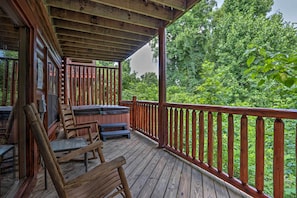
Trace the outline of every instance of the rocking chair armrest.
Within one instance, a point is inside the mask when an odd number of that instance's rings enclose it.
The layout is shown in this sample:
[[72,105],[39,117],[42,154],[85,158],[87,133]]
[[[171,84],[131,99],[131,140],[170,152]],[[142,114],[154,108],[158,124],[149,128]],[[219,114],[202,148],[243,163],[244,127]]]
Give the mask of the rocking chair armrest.
[[82,125],[84,126],[80,126],[68,127],[67,130],[72,131],[74,130],[85,129],[91,128],[91,126],[89,125]]
[[82,122],[75,124],[81,126],[82,125],[86,125],[95,124],[99,124],[98,121],[89,121],[85,122]]
[[79,149],[77,149],[57,159],[59,163],[67,162],[68,161],[80,155],[93,150],[96,149],[102,150],[101,149],[103,145],[103,142],[101,141],[97,141],[95,142],[94,142],[86,146]]
[[78,186],[85,182],[88,182],[94,180],[99,179],[103,177],[110,172],[115,169],[122,167],[126,162],[125,158],[122,156],[116,158],[111,161],[100,164],[96,167],[88,172],[75,178],[72,180],[66,182],[66,188],[72,188],[76,186]]

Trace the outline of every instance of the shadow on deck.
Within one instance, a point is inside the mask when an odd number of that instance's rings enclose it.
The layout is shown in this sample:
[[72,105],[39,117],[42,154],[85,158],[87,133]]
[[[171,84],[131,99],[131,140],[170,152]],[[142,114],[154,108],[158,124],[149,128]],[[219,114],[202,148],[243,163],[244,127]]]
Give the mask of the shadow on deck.
[[[125,166],[124,166],[127,178],[133,197],[157,197],[155,198],[164,197],[209,197],[213,198],[230,197],[248,197],[248,196],[223,181],[208,175],[208,174],[194,166],[162,149],[157,148],[157,144],[136,132],[131,132],[131,139],[124,138],[108,139],[104,144],[104,154],[107,161],[121,155],[125,157],[127,162]],[[44,171],[39,171],[37,184],[30,197],[34,198],[45,197],[58,197],[50,178],[48,176],[48,189],[44,190]],[[66,179],[69,179],[83,173],[85,169],[83,162],[72,161],[61,165]],[[89,170],[98,163],[98,160],[89,160]]]

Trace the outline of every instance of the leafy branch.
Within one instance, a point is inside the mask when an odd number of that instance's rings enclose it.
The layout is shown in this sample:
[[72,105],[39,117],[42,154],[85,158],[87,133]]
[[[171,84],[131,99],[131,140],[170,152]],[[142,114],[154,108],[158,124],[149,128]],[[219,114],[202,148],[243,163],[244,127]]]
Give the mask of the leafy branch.
[[247,61],[248,68],[245,72],[245,74],[250,74],[254,78],[260,75],[264,77],[258,83],[258,85],[262,85],[267,79],[271,80],[271,79],[276,81],[284,85],[289,88],[297,84],[297,50],[290,53],[284,53],[280,52],[274,53],[264,49],[260,47],[258,48],[252,48],[246,51],[246,53],[249,57]]

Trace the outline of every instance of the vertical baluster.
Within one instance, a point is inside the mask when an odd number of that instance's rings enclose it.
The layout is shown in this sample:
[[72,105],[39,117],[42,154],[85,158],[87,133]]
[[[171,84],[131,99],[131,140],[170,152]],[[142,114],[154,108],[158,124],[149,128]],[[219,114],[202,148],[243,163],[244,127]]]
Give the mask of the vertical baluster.
[[183,152],[183,134],[184,130],[183,126],[184,128],[183,115],[183,109],[180,109],[180,118],[179,120],[180,124],[179,128],[180,126],[180,130],[179,133],[180,131],[179,138],[179,148],[180,152]]
[[87,69],[86,74],[86,95],[87,93],[86,100],[87,98],[87,103],[89,106],[91,99],[90,82],[91,78],[90,80],[90,67],[86,67],[86,71]]
[[[74,101],[73,94],[73,88],[74,90],[73,85],[73,80],[74,82],[73,75],[73,67],[69,67],[69,75],[67,75],[69,80],[67,84],[69,84],[68,88],[70,89],[66,91],[69,91],[70,101],[71,99],[72,104],[76,104],[72,102]],[[64,100],[66,101],[69,99]]]
[[150,131],[148,129],[148,121],[149,117],[148,116],[149,105],[148,104],[144,104],[145,113],[144,126],[145,132],[150,135],[151,135]]
[[146,110],[145,105],[143,102],[141,106],[142,108],[142,116],[143,116],[141,128],[143,131],[144,132],[146,133],[145,128],[145,124],[146,114]]
[[137,111],[138,115],[136,121],[136,127],[139,131],[141,125],[142,113],[141,104],[139,103],[137,103],[137,107],[138,113]]
[[240,157],[240,179],[243,185],[246,185],[248,182],[248,120],[246,116],[247,115],[242,115],[241,120],[241,133],[240,140],[241,144]]
[[222,171],[222,113],[218,112],[217,117],[217,164],[218,172],[221,173]]
[[196,137],[197,133],[196,132],[196,126],[197,122],[196,117],[196,112],[194,109],[192,112],[192,158],[195,159],[196,159],[196,140],[197,142]]
[[169,121],[170,125],[169,123],[170,130],[169,135],[170,139],[169,143],[170,147],[173,147],[173,111],[171,106],[169,113],[170,114],[169,119]]
[[107,67],[109,78],[109,83],[108,98],[108,104],[111,105],[112,103],[112,95],[113,83],[112,74],[112,70],[108,68]]
[[142,103],[140,103],[138,104],[139,112],[138,127],[140,130],[141,131],[143,132],[142,128],[143,120],[143,108]]
[[140,110],[140,114],[139,127],[141,130],[142,132],[143,130],[142,131],[143,128],[143,122],[144,116],[143,109],[143,105],[141,102],[139,105]]
[[280,119],[276,119],[274,123],[274,145],[273,174],[274,195],[274,197],[282,198],[284,193],[284,124],[282,120]]
[[94,81],[95,79],[95,99],[94,104],[98,104],[98,84],[99,80],[98,75],[98,68],[96,67],[93,69],[95,70],[95,74],[94,79],[95,77]]
[[148,129],[153,137],[154,137],[153,131],[151,129],[151,123],[152,115],[151,110],[152,112],[152,107],[150,103],[148,106],[148,118],[149,116],[147,123],[148,121]]
[[106,88],[105,99],[105,104],[107,104],[108,106],[109,102],[109,93],[110,95],[109,90],[109,69],[106,68],[105,71],[106,69],[106,86],[105,84]]
[[83,68],[79,67],[78,66],[79,72],[79,77],[78,82],[79,86],[78,84],[79,89],[78,87],[78,92],[79,104],[77,105],[82,105],[82,99],[81,95],[82,95],[81,91],[81,87],[82,81],[81,83],[82,79],[82,74],[81,69]]
[[203,162],[204,160],[204,115],[203,111],[200,111],[199,116],[199,158],[200,162]]
[[95,78],[96,70],[93,66],[91,69],[91,77],[90,75],[91,81],[91,96],[92,94],[91,104],[96,104],[95,101],[95,96],[96,92],[95,85],[95,80],[94,82]]
[[116,71],[118,71],[114,69],[113,72],[113,104],[116,105],[117,103],[117,97],[116,99],[117,92],[117,88],[116,84],[117,86],[116,77]]
[[157,105],[154,105],[154,126],[153,124],[154,128],[154,133],[157,138],[158,136],[158,127],[157,129],[158,123],[158,119],[157,115],[158,117],[157,111],[158,113],[158,109]]
[[157,106],[155,105],[152,106],[153,110],[152,108],[153,118],[154,122],[152,123],[152,127],[156,138],[158,138],[157,127],[158,123],[157,116],[156,111],[157,113]]
[[142,121],[141,128],[145,133],[145,128],[144,130],[145,124],[145,105],[143,102],[141,105],[142,111],[142,115],[143,116],[142,119],[143,117]]
[[152,118],[151,113],[151,106],[152,108],[151,104],[148,104],[148,122],[147,120],[148,124],[148,129],[151,135],[154,137],[153,131],[151,129],[151,122]]
[[145,116],[144,123],[144,129],[147,134],[151,135],[147,129],[147,125],[148,121],[147,122],[148,118],[148,104],[144,104],[144,111],[145,115],[143,116]]
[[234,122],[233,115],[231,114],[229,114],[228,119],[228,173],[230,178],[232,178],[234,173]]
[[103,91],[102,86],[102,69],[101,68],[97,69],[100,70],[97,72],[99,72],[98,76],[99,90],[99,104],[102,104],[102,95]]
[[155,109],[154,104],[151,104],[151,130],[154,137],[157,137],[154,129],[155,124],[154,121],[154,116],[155,118],[154,111],[154,107]]
[[175,108],[174,112],[175,110],[174,119],[174,147],[177,151],[178,146],[177,148],[178,134],[178,110]]
[[164,137],[164,145],[167,146],[168,144],[168,110],[169,112],[168,107],[165,107],[165,115],[166,115],[165,119],[165,123],[164,132],[165,132]]
[[74,77],[73,92],[73,104],[77,105],[78,101],[78,97],[77,93],[78,83],[79,75],[77,71],[77,67],[75,67],[73,68],[74,72]]
[[104,67],[102,70],[102,77],[103,75],[102,82],[102,104],[105,105],[106,103],[106,95],[107,89],[106,91],[107,86],[106,79],[106,70]]
[[212,112],[208,112],[208,165],[211,166],[213,165],[213,117]]
[[87,67],[83,66],[83,82],[82,80],[83,84],[82,88],[83,104],[81,105],[85,105],[86,103],[86,90],[87,92],[86,85],[86,68]]
[[189,156],[189,111],[190,110],[186,109],[186,132],[185,130],[186,134],[186,155]]
[[262,117],[258,117],[256,121],[256,147],[255,152],[256,150],[256,172],[255,183],[257,191],[262,194],[262,193],[264,189],[264,147],[265,142],[264,133],[265,132],[264,127],[264,121]]

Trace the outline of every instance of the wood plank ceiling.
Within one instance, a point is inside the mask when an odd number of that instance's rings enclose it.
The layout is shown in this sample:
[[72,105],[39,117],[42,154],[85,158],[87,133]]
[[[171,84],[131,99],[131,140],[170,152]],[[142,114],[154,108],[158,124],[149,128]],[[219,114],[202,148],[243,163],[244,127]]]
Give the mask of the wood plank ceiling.
[[61,49],[64,56],[76,59],[103,60],[108,61],[122,61],[126,59],[156,36],[160,27],[165,27],[174,21],[188,10],[200,0],[44,0],[49,15]]
[[[122,61],[126,59],[147,43],[158,34],[158,29],[169,25],[201,0],[44,0],[42,1],[28,0],[32,10],[38,14],[39,19],[37,19],[54,44],[61,55],[67,57],[77,60],[85,61],[94,60],[117,61]],[[0,9],[0,48],[18,51],[19,36],[17,27],[11,21],[4,11]]]

